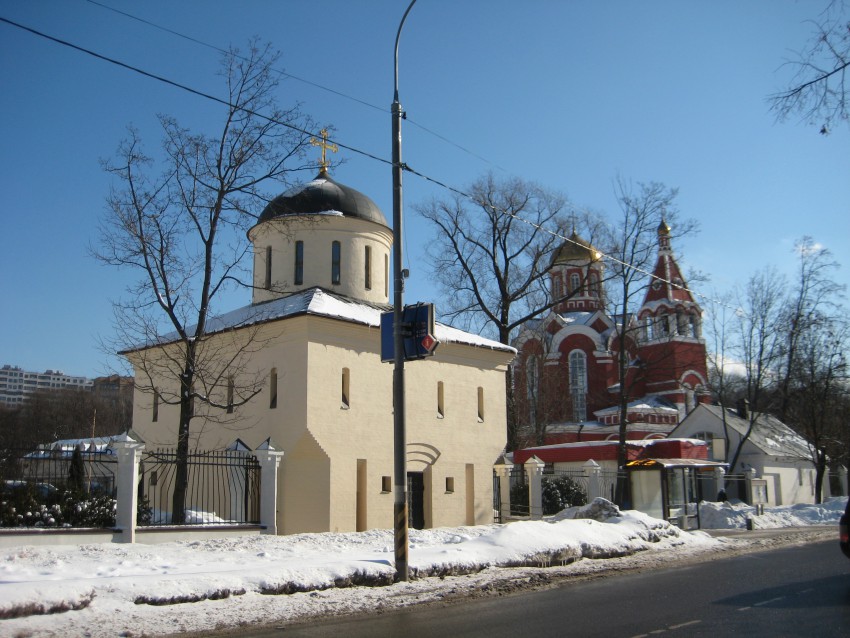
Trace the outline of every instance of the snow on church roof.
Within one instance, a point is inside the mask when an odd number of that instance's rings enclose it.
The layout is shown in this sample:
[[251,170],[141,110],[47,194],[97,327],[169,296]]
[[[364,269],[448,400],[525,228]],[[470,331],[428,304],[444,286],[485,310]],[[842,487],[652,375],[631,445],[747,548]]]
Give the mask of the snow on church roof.
[[[307,314],[356,323],[379,328],[381,314],[391,309],[358,301],[330,292],[319,287],[315,287],[274,300],[249,305],[209,319],[206,333],[210,334],[234,328],[242,328],[267,322]],[[435,328],[435,337],[442,343],[456,343],[516,354],[516,349],[496,341],[437,322]],[[177,332],[172,332],[153,342],[126,350],[121,354],[177,341],[178,337]],[[186,331],[191,334],[194,330],[193,326]]]

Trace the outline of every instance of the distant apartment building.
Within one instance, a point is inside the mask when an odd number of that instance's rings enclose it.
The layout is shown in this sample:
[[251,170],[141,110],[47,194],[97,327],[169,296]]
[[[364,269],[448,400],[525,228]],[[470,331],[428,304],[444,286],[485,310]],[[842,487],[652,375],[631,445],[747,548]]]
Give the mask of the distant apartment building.
[[60,371],[48,370],[41,372],[27,371],[15,366],[3,365],[0,369],[0,406],[7,407],[14,407],[19,405],[26,399],[27,395],[37,391],[47,390],[74,389],[91,391],[93,386],[93,380],[83,377],[72,376]]

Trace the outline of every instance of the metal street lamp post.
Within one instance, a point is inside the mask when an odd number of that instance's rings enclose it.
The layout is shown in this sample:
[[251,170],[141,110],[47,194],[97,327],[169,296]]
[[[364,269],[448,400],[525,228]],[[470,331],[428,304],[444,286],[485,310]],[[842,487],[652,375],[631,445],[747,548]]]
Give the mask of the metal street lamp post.
[[417,0],[412,0],[403,16],[396,36],[394,52],[394,99],[391,107],[392,127],[393,220],[394,246],[393,274],[394,280],[394,301],[393,330],[394,358],[393,393],[394,423],[394,527],[396,578],[400,581],[408,581],[408,524],[405,414],[404,359],[403,324],[402,320],[404,279],[405,273],[403,269],[402,178],[403,165],[401,159],[401,122],[403,114],[398,95],[398,53],[400,36],[406,17]]

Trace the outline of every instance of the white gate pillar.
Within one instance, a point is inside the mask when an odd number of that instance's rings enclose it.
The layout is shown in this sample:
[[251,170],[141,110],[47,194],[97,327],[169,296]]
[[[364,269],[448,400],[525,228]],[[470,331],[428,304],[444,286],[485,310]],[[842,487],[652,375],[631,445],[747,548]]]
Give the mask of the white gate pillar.
[[118,459],[117,476],[117,496],[116,529],[121,530],[121,542],[134,543],[136,534],[138,498],[139,464],[145,444],[133,430],[129,430],[114,439],[110,446],[116,451]]
[[279,465],[285,452],[275,449],[267,438],[254,452],[261,467],[260,514],[260,522],[264,529],[263,534],[277,534],[277,517],[278,477]]
[[541,519],[543,515],[542,496],[542,474],[546,464],[536,456],[533,456],[525,462],[529,488],[529,501],[530,515],[532,520],[537,520]]
[[601,467],[593,459],[589,459],[582,467],[584,474],[587,479],[587,502],[591,503],[594,499],[602,496],[601,481]]

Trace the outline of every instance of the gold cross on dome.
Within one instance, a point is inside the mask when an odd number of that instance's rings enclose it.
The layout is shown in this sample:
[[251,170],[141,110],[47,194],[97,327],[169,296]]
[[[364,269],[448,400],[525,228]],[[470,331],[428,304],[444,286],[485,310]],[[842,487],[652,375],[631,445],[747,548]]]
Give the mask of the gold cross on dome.
[[328,143],[328,133],[327,129],[322,129],[320,133],[322,140],[312,137],[310,141],[311,145],[321,147],[322,151],[320,166],[321,169],[325,169],[330,165],[326,158],[326,151],[329,150],[334,153],[338,152],[338,146],[332,143]]

